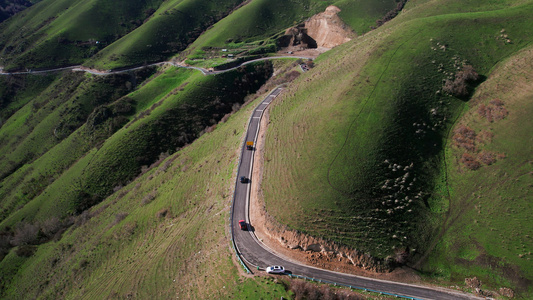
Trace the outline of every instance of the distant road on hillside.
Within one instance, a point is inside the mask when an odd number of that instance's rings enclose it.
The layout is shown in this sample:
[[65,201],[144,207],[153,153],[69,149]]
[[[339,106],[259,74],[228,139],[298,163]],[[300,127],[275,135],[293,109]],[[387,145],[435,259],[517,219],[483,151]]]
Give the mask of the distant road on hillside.
[[80,65],[65,67],[44,69],[42,70],[35,70],[27,69],[26,71],[12,72],[4,72],[0,66],[0,75],[17,75],[40,74],[51,73],[60,71],[71,70],[74,72],[84,72],[96,75],[103,76],[124,73],[154,66],[161,66],[167,64],[175,67],[198,70],[205,75],[214,75],[234,70],[244,65],[250,64],[255,62],[276,59],[292,58],[297,59],[314,59],[310,57],[290,56],[275,56],[269,57],[255,59],[244,62],[234,67],[222,70],[209,70],[204,68],[184,65],[170,61],[161,62],[123,69],[117,70],[98,70],[85,67]]
[[[470,294],[466,294],[459,291],[435,288],[375,279],[335,272],[305,265],[282,256],[276,253],[257,239],[250,224],[254,224],[249,218],[249,206],[250,182],[258,179],[252,177],[253,162],[255,149],[249,150],[243,145],[237,176],[231,214],[231,227],[233,242],[238,256],[252,269],[259,267],[264,270],[267,266],[282,265],[294,275],[299,275],[312,278],[316,281],[326,281],[353,287],[391,294],[395,296],[411,299],[444,299],[448,300],[463,299],[483,299]],[[253,112],[249,122],[245,141],[254,141],[255,146],[259,130],[260,122],[264,111],[271,102],[282,92],[284,88],[278,87],[271,92],[258,106]],[[239,220],[245,220],[249,230],[240,230]],[[241,183],[240,176],[248,178],[247,182]]]

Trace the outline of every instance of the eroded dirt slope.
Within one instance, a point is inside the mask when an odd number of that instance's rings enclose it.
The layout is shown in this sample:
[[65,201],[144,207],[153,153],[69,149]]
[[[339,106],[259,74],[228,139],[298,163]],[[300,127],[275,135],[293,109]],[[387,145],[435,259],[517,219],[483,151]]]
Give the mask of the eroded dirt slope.
[[315,40],[318,47],[332,48],[351,40],[351,38],[355,35],[343,21],[337,15],[341,10],[335,6],[329,6],[325,11],[314,16],[305,22],[305,27],[307,30],[307,34]]
[[356,35],[337,15],[341,10],[335,6],[329,6],[325,11],[310,18],[303,23],[286,30],[285,34],[277,41],[282,48],[282,52],[287,53],[292,53],[313,50],[319,54],[339,45],[349,41]]

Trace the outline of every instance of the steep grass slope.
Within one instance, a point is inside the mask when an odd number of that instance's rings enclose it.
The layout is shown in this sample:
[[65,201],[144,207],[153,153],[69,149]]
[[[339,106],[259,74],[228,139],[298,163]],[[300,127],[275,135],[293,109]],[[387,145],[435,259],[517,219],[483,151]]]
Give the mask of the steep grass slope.
[[104,1],[98,0],[86,1],[46,0],[40,2],[0,25],[0,45],[2,60],[0,64],[8,68],[18,68],[22,67],[33,68],[78,64],[140,25],[158,8],[163,0],[145,1]]
[[[490,74],[495,65],[531,43],[531,15],[533,8],[531,1],[499,2],[469,1],[411,1],[404,12],[388,24],[326,54],[316,62],[318,66],[289,88],[279,101],[273,104],[265,154],[265,171],[263,185],[267,209],[277,220],[293,229],[358,249],[378,258],[403,263],[406,254],[415,262],[429,251],[449,211],[449,201],[444,152],[452,127],[477,83],[472,79],[460,93],[456,79],[465,75],[471,65],[480,75],[482,80]],[[505,282],[515,289],[519,284],[504,273],[488,280],[492,282]],[[455,282],[465,281],[457,273],[452,279],[438,268],[422,269]],[[487,266],[479,266],[484,272],[488,272]],[[518,261],[510,260],[510,264],[516,266]],[[431,16],[430,11],[440,12]]]
[[168,1],[163,4],[146,23],[134,31],[107,47],[85,64],[104,69],[112,69],[121,66],[126,66],[164,60],[183,50],[198,37],[202,32],[228,14],[231,10],[242,2],[241,0],[226,0],[222,1],[208,0],[197,1],[187,0],[181,1]]
[[[525,0],[507,1],[412,0],[396,20],[325,54],[273,104],[268,132],[263,186],[268,212],[288,227],[359,249],[379,259],[400,264],[407,255],[410,264],[439,284],[464,284],[464,277],[479,276],[489,288],[510,287],[526,298],[530,293],[531,265],[527,262],[530,244],[528,159],[529,132],[516,124],[527,123],[531,97],[527,80],[529,51],[505,61],[531,44],[533,3]],[[205,77],[194,71],[170,68],[146,73],[102,78],[89,75],[65,74],[17,79],[13,85],[29,84],[30,89],[0,88],[2,95],[2,160],[0,244],[0,298],[48,298],[274,298],[291,296],[277,280],[245,278],[232,258],[227,223],[238,153],[252,104],[230,117],[224,115],[236,110],[248,94],[258,90],[273,72],[271,64],[256,64],[230,73]],[[111,39],[103,45],[92,39],[92,27],[75,24],[123,2],[73,2],[45,0],[2,26],[2,56],[12,68],[30,62],[54,64],[81,62],[104,68],[113,68],[172,56],[239,3],[203,1],[138,2],[132,14],[108,17],[114,22],[142,16],[146,8],[152,17],[136,30],[136,18],[113,35],[114,25],[97,37]],[[213,27],[194,47],[232,45],[242,41],[259,44],[281,31],[276,22],[263,30],[259,26],[271,18],[289,23],[325,6],[326,2],[308,1],[281,5],[286,11],[253,0]],[[488,78],[478,89],[476,111],[485,118],[508,110],[509,116],[491,124],[491,132],[481,134],[485,120],[455,125],[457,120],[469,107],[468,99],[478,84]],[[468,139],[452,147],[456,131],[466,136],[494,137],[491,145],[484,140],[465,156],[464,146],[471,146]],[[361,26],[353,2],[336,1],[350,26]],[[482,76],[463,85],[455,80],[473,75],[470,65]],[[378,13],[393,1],[368,8]],[[250,29],[239,36],[239,20]],[[481,192],[487,195],[489,203],[479,203]],[[89,40],[80,44],[74,39],[80,34]],[[493,174],[511,178],[501,181],[493,179]],[[476,171],[464,170],[476,163],[480,164]],[[185,10],[194,20],[178,16]],[[41,61],[42,55],[51,55],[51,61]],[[466,242],[476,239],[475,247]]]
[[240,266],[232,261],[234,256],[230,244],[227,222],[238,156],[237,148],[241,145],[246,123],[255,103],[251,103],[213,131],[204,135],[194,143],[155,165],[143,175],[77,219],[75,225],[62,235],[62,239],[41,245],[32,257],[21,257],[12,252],[0,263],[0,271],[3,275],[3,299],[19,299],[20,295],[27,297],[82,299],[132,297],[158,299],[178,298],[199,299],[247,298],[252,299],[290,297],[284,286],[270,279],[260,277],[254,278],[241,276]]
[[276,42],[272,38],[279,33],[310,16],[324,10],[327,5],[330,1],[318,1],[308,0],[291,2],[278,0],[274,1],[256,0],[258,1],[252,1],[236,10],[230,15],[219,22],[197,39],[188,50],[188,52],[198,49],[196,53],[201,52],[201,48],[211,47],[226,48],[242,47],[247,43],[258,45],[254,43],[260,41],[262,46],[266,43],[274,44]]
[[369,31],[371,26],[375,26],[377,20],[395,7],[396,1],[315,1],[311,0],[301,1],[271,1],[257,0],[241,7],[208,30],[191,45],[187,51],[188,57],[202,57],[204,49],[217,48],[235,49],[239,52],[247,51],[252,53],[275,52],[276,38],[285,33],[286,29],[304,21],[313,15],[322,12],[329,5],[337,5],[341,10],[341,16],[346,23],[359,34]]
[[56,75],[52,74],[48,74],[44,76],[20,76],[0,77],[0,126],[4,124],[9,117],[34,98],[44,90],[50,83],[54,81]]
[[[209,26],[222,18],[241,2],[236,0],[216,1],[183,1],[179,0],[169,1],[156,0],[152,1],[79,1],[47,0],[39,3],[9,21],[1,25],[0,46],[3,59],[0,63],[8,69],[25,67],[30,68],[39,68],[65,65],[80,64],[98,53],[93,60],[99,61],[98,67],[112,68],[163,60],[184,49]],[[94,66],[94,62],[87,65]]]
[[32,5],[33,4],[29,1],[23,0],[4,0],[0,1],[0,23],[4,21],[10,17],[23,10]]
[[45,0],[0,25],[0,65],[7,69],[40,68],[78,64],[105,69],[111,69],[165,60],[180,53],[205,32],[187,54],[194,54],[203,47],[227,47],[234,43],[248,42],[254,53],[275,52],[275,37],[288,28],[325,9],[327,5],[335,4],[342,8],[342,18],[359,33],[366,32],[388,11],[395,7],[396,2],[392,0],[380,1],[320,1],[316,0],[280,1],[275,2],[260,0],[249,1],[235,0],[213,1],[167,0],[115,1],[111,2],[99,0],[83,1]]
[[[132,113],[122,107],[122,111],[115,114],[112,122],[108,122],[108,127],[102,130],[93,130],[85,131],[80,129],[90,116],[94,109],[111,103],[128,93],[130,89],[135,88],[134,82],[141,81],[153,72],[147,69],[137,73],[106,77],[86,76],[80,73],[53,77],[55,80],[33,98],[20,97],[21,101],[17,99],[18,94],[12,95],[8,93],[3,95],[11,105],[26,103],[8,119],[0,129],[0,137],[2,141],[0,158],[2,185],[0,189],[2,213],[2,220],[38,195],[66,169],[75,161],[84,155],[88,150],[104,140],[128,120],[123,116]],[[30,81],[41,82],[44,78],[30,76],[27,80],[22,78],[21,82]]]
[[[273,73],[272,63],[259,63],[215,76],[204,76],[195,71],[173,68],[146,68],[139,71],[102,77],[82,73],[58,72],[45,75],[1,76],[0,92],[0,173],[0,274],[0,298],[96,298],[139,297],[226,298],[234,296],[254,298],[289,297],[286,286],[267,279],[246,279],[239,275],[239,268],[229,257],[229,241],[225,233],[237,156],[250,106],[226,123],[230,113],[237,111],[248,95],[258,90]],[[141,1],[129,2],[45,0],[0,25],[1,65],[9,69],[47,67],[81,63],[102,68],[112,68],[165,59],[182,50],[207,28],[226,15],[242,1]],[[304,1],[272,8],[260,1],[253,1],[255,19],[238,12],[233,21],[267,26],[261,31],[246,31],[246,38],[261,40],[279,32],[285,24],[296,24],[326,4],[316,1]],[[283,74],[269,86],[296,78],[293,62],[279,62],[292,74]],[[228,36],[235,41],[245,37],[234,32]],[[273,15],[284,23],[270,22]]]
[[[28,155],[38,157],[35,161],[21,161],[18,168],[4,179],[2,208],[3,206],[2,226],[12,226],[23,220],[46,220],[52,217],[63,218],[69,215],[79,214],[101,201],[119,187],[125,185],[145,168],[155,162],[162,155],[167,155],[191,142],[209,127],[214,125],[243,101],[246,95],[258,89],[271,74],[270,63],[261,63],[215,76],[204,76],[200,73],[187,70],[170,70],[160,78],[155,78],[141,87],[129,97],[124,97],[113,103],[96,107],[73,133],[52,148],[41,147],[31,150],[22,147],[26,145],[36,147],[45,143],[30,143],[40,137],[55,140],[52,126],[46,126],[47,122],[40,122],[37,127],[44,130],[33,129],[19,151],[13,153],[17,155]],[[173,75],[172,90],[159,94],[160,99],[148,98],[153,88],[161,84],[169,75]],[[132,103],[140,105],[138,114],[127,124],[127,116],[132,113]],[[62,110],[54,110],[43,119],[62,120],[54,116]],[[149,103],[143,103],[142,99],[153,101],[152,107],[141,109]],[[82,87],[85,96],[91,97]],[[45,115],[47,110],[38,110]],[[102,92],[101,88],[95,90]]]
[[533,74],[533,48],[529,47],[499,64],[484,83],[478,89],[469,104],[468,109],[455,126],[447,148],[448,178],[449,188],[451,192],[448,215],[439,233],[435,253],[430,254],[427,270],[443,270],[442,276],[448,279],[477,276],[487,287],[495,288],[509,284],[514,286],[517,291],[532,293],[533,268],[530,251],[533,247],[533,225],[530,217],[533,195],[531,189],[532,176],[531,167],[533,137],[529,129],[533,126],[531,118],[533,107],[533,86],[530,79]]
[[364,0],[360,1],[340,0],[333,3],[342,10],[339,14],[343,21],[347,24],[359,35],[363,34],[369,31],[374,27],[377,27],[376,21],[380,19],[390,11],[396,8],[399,1],[380,1]]
[[[292,297],[287,281],[266,277],[252,277],[244,276],[231,248],[227,223],[235,179],[239,151],[250,114],[259,101],[245,104],[238,112],[224,117],[222,122],[209,128],[200,138],[172,154],[165,154],[156,162],[143,168],[140,175],[129,183],[115,187],[113,194],[82,213],[64,218],[51,217],[65,212],[59,201],[69,194],[69,187],[83,186],[82,174],[88,175],[121,155],[119,146],[130,143],[124,136],[133,137],[133,142],[143,146],[143,141],[134,137],[148,124],[166,121],[161,116],[173,116],[179,106],[179,100],[198,107],[201,112],[210,111],[201,103],[212,93],[221,97],[215,101],[217,113],[223,114],[225,105],[230,106],[230,111],[237,106],[225,102],[221,90],[232,90],[223,84],[231,81],[231,87],[239,86],[238,79],[245,77],[247,82],[261,84],[261,77],[268,73],[271,64],[259,64],[218,77],[203,77],[194,71],[170,69],[161,70],[129,95],[95,110],[100,113],[106,106],[112,111],[121,102],[131,103],[131,109],[141,114],[132,114],[130,123],[114,134],[103,144],[93,149],[64,172],[46,191],[48,197],[40,197],[43,205],[37,206],[34,201],[29,203],[15,217],[3,222],[3,228],[0,232],[0,275],[0,298],[6,299],[37,298],[93,299],[98,298],[136,298],[167,299],[172,297],[192,299],[214,298],[218,299],[233,298],[258,299],[283,297],[287,299]],[[65,142],[70,138],[87,138],[83,131],[88,129],[91,122],[87,122],[56,147],[30,165],[37,170],[49,167],[44,160],[54,161],[51,153],[69,155],[68,147],[76,144]],[[293,70],[298,65],[286,60],[275,63],[281,70]],[[171,134],[167,138],[180,137],[173,131],[179,129],[179,120],[174,119],[177,128],[165,127]],[[281,73],[278,78],[267,85],[272,87],[289,77]],[[17,246],[4,253],[6,238]],[[15,218],[25,220],[10,228]],[[264,97],[268,88],[263,85],[260,97]],[[123,155],[123,161],[131,161],[130,155]],[[109,179],[116,169],[107,169]],[[247,90],[247,85],[242,83],[240,90]],[[68,185],[71,178],[78,182]],[[195,121],[202,116],[191,116]],[[233,99],[239,95],[230,93]]]

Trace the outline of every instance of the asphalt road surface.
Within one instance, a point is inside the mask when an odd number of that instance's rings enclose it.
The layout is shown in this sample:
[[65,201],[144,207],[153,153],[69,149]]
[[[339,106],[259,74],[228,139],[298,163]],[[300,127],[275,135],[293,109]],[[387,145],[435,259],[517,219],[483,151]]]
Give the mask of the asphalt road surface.
[[[255,179],[251,177],[253,165],[253,157],[255,149],[248,151],[244,142],[241,157],[241,162],[239,166],[235,191],[232,215],[232,228],[237,255],[252,269],[259,267],[264,270],[267,266],[276,265],[281,265],[293,275],[300,275],[319,280],[382,292],[415,299],[483,299],[470,294],[466,294],[458,291],[434,288],[368,278],[325,270],[304,265],[278,255],[257,239],[253,231],[253,220],[249,221],[249,205],[250,183]],[[246,141],[254,141],[254,146],[258,135],[260,122],[264,109],[282,92],[283,88],[279,87],[271,92],[258,106],[253,112],[246,135]],[[248,230],[240,230],[238,220],[245,220],[248,225]],[[250,180],[244,184],[240,182],[240,176],[244,176]]]

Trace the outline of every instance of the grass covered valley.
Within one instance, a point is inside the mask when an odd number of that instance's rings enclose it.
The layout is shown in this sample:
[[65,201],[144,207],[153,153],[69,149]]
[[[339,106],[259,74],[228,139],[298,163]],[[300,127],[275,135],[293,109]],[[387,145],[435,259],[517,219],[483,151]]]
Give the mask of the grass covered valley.
[[[306,265],[471,293],[482,297],[528,299],[533,295],[532,151],[533,55],[533,0],[480,1],[438,0],[327,0],[267,1],[206,0],[86,1],[43,0],[27,2],[6,1],[13,13],[0,24],[0,297],[4,299],[224,299],[231,298],[266,299],[387,299],[382,295],[305,282],[285,276],[265,276],[262,270],[248,275],[235,257],[229,219],[241,150],[252,111],[270,91],[281,84],[285,89],[269,106],[260,157],[260,180],[251,179],[259,191],[261,208],[269,224],[250,224],[267,229],[277,244]],[[340,32],[347,37],[333,48],[319,43]],[[53,69],[76,66],[99,73]],[[245,65],[241,62],[271,57]],[[205,68],[203,72],[182,66]]]

